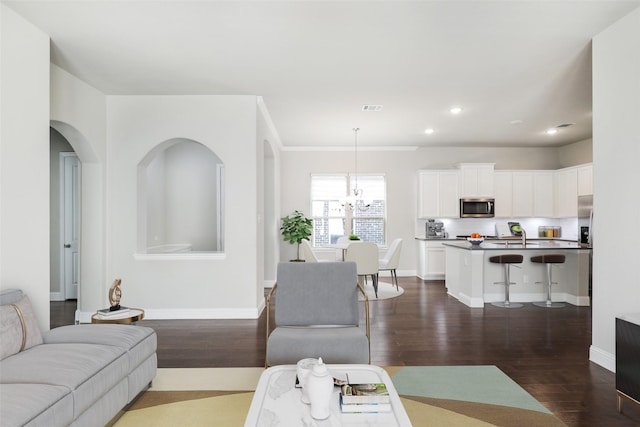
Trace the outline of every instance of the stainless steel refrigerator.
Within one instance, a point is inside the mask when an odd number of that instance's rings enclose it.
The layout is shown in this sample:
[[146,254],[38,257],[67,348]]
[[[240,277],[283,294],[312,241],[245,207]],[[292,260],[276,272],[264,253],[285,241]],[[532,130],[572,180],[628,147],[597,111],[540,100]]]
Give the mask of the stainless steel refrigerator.
[[[580,245],[586,248],[592,249],[594,240],[593,219],[593,196],[578,196],[578,229]],[[591,299],[592,291],[592,270],[593,260],[592,251],[589,252],[589,296]]]
[[580,243],[584,246],[591,248],[593,244],[593,195],[587,196],[578,196],[578,230]]

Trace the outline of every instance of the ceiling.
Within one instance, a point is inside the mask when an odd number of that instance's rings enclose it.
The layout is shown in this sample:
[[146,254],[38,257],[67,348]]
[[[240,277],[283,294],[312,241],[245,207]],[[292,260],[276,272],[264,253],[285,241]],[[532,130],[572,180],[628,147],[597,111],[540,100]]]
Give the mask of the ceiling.
[[[355,127],[359,127],[358,146],[376,149],[440,146],[557,146],[591,138],[591,38],[640,5],[640,0],[560,1],[252,1],[95,1],[1,1],[51,36],[51,61],[106,94],[208,94],[261,95],[284,147],[291,148],[353,146]],[[364,104],[384,105],[381,111],[361,111]],[[554,135],[546,135],[546,129],[572,123]],[[448,111],[455,104],[465,109],[455,116]],[[428,127],[436,130],[430,136],[424,132]]]

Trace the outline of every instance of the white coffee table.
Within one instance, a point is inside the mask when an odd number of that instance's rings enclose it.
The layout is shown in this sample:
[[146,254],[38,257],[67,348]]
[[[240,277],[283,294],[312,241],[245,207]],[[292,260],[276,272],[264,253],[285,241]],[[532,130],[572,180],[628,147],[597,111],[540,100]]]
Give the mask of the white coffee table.
[[329,371],[335,378],[344,379],[348,377],[351,383],[373,383],[382,382],[386,384],[391,400],[392,411],[385,413],[363,414],[342,413],[339,406],[339,387],[334,387],[331,414],[327,420],[314,420],[310,415],[310,406],[301,402],[301,389],[295,387],[296,375],[296,365],[282,365],[266,369],[260,378],[245,423],[245,427],[280,426],[298,426],[309,427],[374,425],[379,426],[411,426],[411,423],[401,402],[398,394],[387,372],[378,366],[368,365],[328,365]]

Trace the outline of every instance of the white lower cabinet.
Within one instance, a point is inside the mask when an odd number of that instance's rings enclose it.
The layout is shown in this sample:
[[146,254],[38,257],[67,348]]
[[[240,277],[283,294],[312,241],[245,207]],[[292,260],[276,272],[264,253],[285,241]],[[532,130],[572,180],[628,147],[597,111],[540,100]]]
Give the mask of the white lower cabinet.
[[418,241],[419,249],[418,253],[419,258],[418,263],[418,276],[424,280],[443,280],[445,277],[445,248],[443,245],[443,241]]

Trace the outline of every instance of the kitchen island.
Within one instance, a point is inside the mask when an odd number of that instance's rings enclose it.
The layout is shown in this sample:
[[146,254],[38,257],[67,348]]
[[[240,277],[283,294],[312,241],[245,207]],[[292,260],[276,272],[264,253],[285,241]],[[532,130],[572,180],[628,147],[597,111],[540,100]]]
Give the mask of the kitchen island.
[[558,283],[552,286],[552,300],[579,306],[590,306],[589,287],[589,274],[590,250],[575,242],[558,240],[527,240],[526,245],[522,244],[521,240],[505,240],[487,240],[476,246],[464,241],[450,241],[443,243],[446,253],[445,283],[448,293],[469,307],[484,307],[485,303],[504,300],[505,286],[494,282],[504,282],[504,266],[489,262],[490,257],[503,254],[521,254],[524,258],[522,264],[513,264],[511,268],[511,282],[515,282],[510,288],[510,301],[524,303],[546,300],[546,269],[544,264],[530,262],[531,257],[546,254],[561,254],[566,256],[565,263],[553,265],[553,281]]

